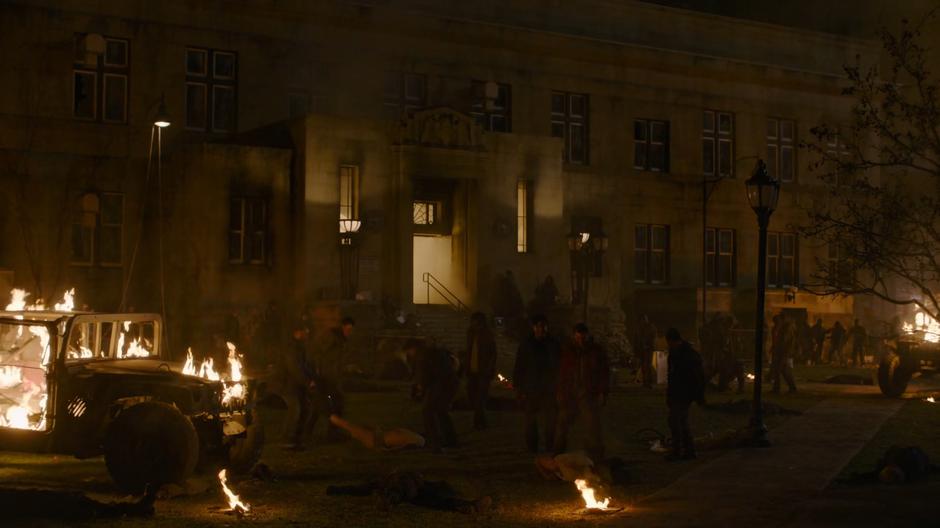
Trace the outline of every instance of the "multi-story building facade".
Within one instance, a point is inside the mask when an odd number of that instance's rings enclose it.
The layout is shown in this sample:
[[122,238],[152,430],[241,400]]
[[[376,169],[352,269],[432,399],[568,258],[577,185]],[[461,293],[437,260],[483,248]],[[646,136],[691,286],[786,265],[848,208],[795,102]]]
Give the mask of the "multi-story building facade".
[[[768,246],[770,307],[805,307],[813,315],[847,318],[860,309],[849,299],[819,299],[795,290],[828,250],[799,239],[794,230],[816,193],[807,155],[799,146],[816,123],[846,121],[851,103],[841,95],[844,64],[879,52],[873,41],[626,1],[461,3],[432,1],[108,2],[23,0],[5,3],[0,15],[8,76],[0,95],[0,154],[3,158],[0,260],[7,282],[50,297],[70,285],[95,309],[162,310],[185,341],[228,312],[279,300],[285,307],[334,301],[403,307],[444,301],[425,281],[435,281],[467,305],[488,310],[496,275],[511,269],[526,299],[541,280],[552,274],[565,301],[574,297],[568,235],[583,232],[607,236],[608,246],[592,265],[589,303],[631,319],[642,312],[691,332],[700,318],[704,288],[709,312],[729,312],[752,321],[756,281],[757,223],[744,198],[744,182],[760,157],[783,183],[779,209],[773,216]],[[360,221],[352,251],[338,228],[341,219]],[[172,124],[153,137],[162,102]]]

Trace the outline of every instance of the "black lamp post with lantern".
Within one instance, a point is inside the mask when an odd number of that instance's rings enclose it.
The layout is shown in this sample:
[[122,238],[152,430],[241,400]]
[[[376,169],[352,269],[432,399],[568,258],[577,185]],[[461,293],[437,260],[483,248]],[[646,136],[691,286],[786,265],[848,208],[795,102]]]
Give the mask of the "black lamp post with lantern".
[[767,231],[770,218],[777,206],[781,183],[771,177],[763,160],[759,160],[752,176],[745,182],[747,198],[750,206],[757,216],[759,231],[758,254],[757,295],[756,312],[754,373],[755,378],[752,416],[750,426],[753,435],[751,440],[753,445],[762,447],[770,445],[765,435],[767,431],[763,418],[762,391],[764,346],[764,311],[766,284]]
[[603,254],[608,249],[608,238],[601,230],[594,234],[588,231],[578,232],[572,231],[567,237],[568,246],[571,253],[575,291],[580,295],[575,297],[583,303],[582,321],[586,323],[588,318],[588,303],[589,279],[592,272],[595,256]]
[[358,285],[358,256],[357,239],[361,225],[361,221],[357,219],[340,219],[339,224],[341,268],[341,299],[354,299]]

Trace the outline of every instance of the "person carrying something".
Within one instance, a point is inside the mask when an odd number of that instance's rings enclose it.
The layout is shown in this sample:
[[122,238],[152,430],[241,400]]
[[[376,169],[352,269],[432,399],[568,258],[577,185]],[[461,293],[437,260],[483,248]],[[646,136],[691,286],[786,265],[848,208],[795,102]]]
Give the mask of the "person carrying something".
[[553,447],[557,415],[556,382],[558,372],[559,348],[558,342],[548,335],[548,323],[545,315],[537,315],[532,318],[532,333],[519,344],[513,374],[513,383],[517,398],[523,409],[525,417],[525,439],[527,450],[537,454],[539,439],[538,422],[540,413],[543,419],[544,445],[549,452]]
[[587,326],[583,322],[574,326],[574,334],[571,340],[562,347],[559,362],[558,382],[556,392],[559,411],[553,447],[555,456],[566,451],[568,429],[579,414],[587,428],[586,450],[592,459],[599,460],[603,458],[604,450],[601,422],[601,408],[606,405],[609,394],[610,370],[608,357],[604,349],[598,345],[590,338]]
[[412,398],[423,402],[422,412],[428,448],[435,452],[441,452],[442,448],[455,447],[457,443],[456,432],[449,413],[458,389],[458,382],[456,360],[445,348],[427,345],[423,340],[409,339],[403,346],[403,350],[414,369],[414,383],[412,389]]
[[490,385],[496,373],[497,349],[493,332],[488,328],[485,315],[480,312],[476,312],[471,315],[469,328],[467,332],[467,345],[462,364],[463,373],[466,377],[466,384],[467,396],[474,413],[474,429],[483,430],[487,426],[485,411]]
[[705,385],[705,377],[701,357],[688,342],[684,340],[676,329],[670,328],[666,333],[666,340],[669,348],[666,402],[669,413],[668,420],[672,438],[671,452],[666,455],[666,461],[692,459],[696,457],[693,438],[689,423],[689,415],[691,404],[696,401],[702,406],[705,401],[704,393]]

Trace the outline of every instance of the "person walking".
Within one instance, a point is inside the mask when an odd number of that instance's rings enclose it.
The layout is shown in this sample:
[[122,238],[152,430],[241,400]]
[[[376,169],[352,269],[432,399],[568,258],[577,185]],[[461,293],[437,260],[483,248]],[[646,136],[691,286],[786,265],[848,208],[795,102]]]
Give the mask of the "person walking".
[[532,333],[521,342],[518,348],[512,378],[516,396],[524,411],[525,445],[531,453],[538,453],[539,436],[538,423],[541,414],[545,450],[549,451],[553,450],[557,413],[556,390],[559,356],[559,344],[549,335],[547,318],[543,315],[535,315],[531,321]]
[[844,364],[842,349],[846,340],[846,330],[838,320],[836,322],[830,331],[830,342],[829,357],[828,359],[830,364]]
[[654,382],[653,380],[652,363],[655,346],[655,342],[657,335],[657,329],[649,320],[648,316],[644,314],[639,319],[636,333],[634,351],[639,361],[641,374],[642,384],[643,388],[651,388]]
[[466,378],[466,384],[467,396],[474,414],[474,429],[483,430],[487,425],[485,410],[489,392],[490,385],[496,373],[497,349],[493,332],[488,328],[485,315],[480,312],[476,312],[471,315],[469,327],[467,333],[466,348],[462,363],[462,372]]
[[792,371],[792,362],[798,346],[798,336],[795,322],[790,318],[781,315],[775,325],[775,332],[779,332],[777,342],[772,351],[771,371],[774,393],[780,393],[780,378],[783,377],[787,384],[790,393],[796,392],[796,386]]
[[586,450],[593,460],[603,459],[604,449],[600,413],[602,407],[606,405],[609,393],[610,371],[609,361],[606,351],[591,339],[588,328],[583,322],[574,326],[574,334],[570,341],[563,346],[560,352],[558,385],[556,391],[559,413],[553,445],[554,454],[558,455],[566,451],[568,429],[579,415],[587,428]]
[[414,370],[414,383],[412,387],[412,398],[423,403],[422,412],[428,448],[437,453],[441,452],[443,448],[455,447],[457,443],[456,431],[449,413],[458,390],[457,359],[444,348],[428,345],[419,339],[409,339],[403,346],[403,350]]
[[311,395],[316,387],[316,366],[309,360],[307,352],[308,329],[298,324],[292,334],[292,345],[280,354],[276,369],[277,373],[273,391],[281,396],[287,402],[289,430],[292,450],[304,450],[306,438],[316,421]]
[[811,359],[813,364],[817,365],[822,361],[824,344],[826,335],[826,330],[823,326],[821,318],[817,318],[815,324],[811,327],[810,332],[813,344],[813,351]]
[[[317,345],[319,352],[316,358],[318,391],[318,412],[326,416],[333,414],[343,417],[345,410],[345,395],[342,389],[342,379],[343,367],[349,359],[350,353],[349,341],[354,330],[355,322],[352,317],[344,317],[341,321],[339,326],[331,329]],[[330,441],[335,441],[345,438],[341,431],[331,423],[327,427],[326,439]]]
[[666,399],[668,411],[668,421],[672,439],[671,450],[666,456],[667,461],[692,459],[696,458],[694,442],[689,423],[689,412],[693,402],[704,404],[705,375],[701,357],[688,342],[684,340],[676,328],[669,328],[666,333],[666,340],[669,348]]
[[868,338],[867,331],[864,326],[861,325],[859,320],[855,319],[854,323],[849,332],[852,338],[853,343],[852,354],[853,361],[856,367],[860,367],[864,365],[865,354]]

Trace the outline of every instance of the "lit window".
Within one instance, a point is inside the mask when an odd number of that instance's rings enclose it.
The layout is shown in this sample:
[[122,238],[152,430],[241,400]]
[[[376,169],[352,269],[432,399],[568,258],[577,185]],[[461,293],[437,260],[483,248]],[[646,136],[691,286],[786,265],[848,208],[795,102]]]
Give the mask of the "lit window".
[[520,180],[517,184],[517,253],[527,253],[529,249],[528,242],[529,212],[528,181]]
[[340,181],[339,220],[351,220],[359,218],[359,166],[344,165],[340,167]]
[[413,201],[413,224],[416,225],[431,226],[437,224],[437,205],[435,202],[421,201]]

